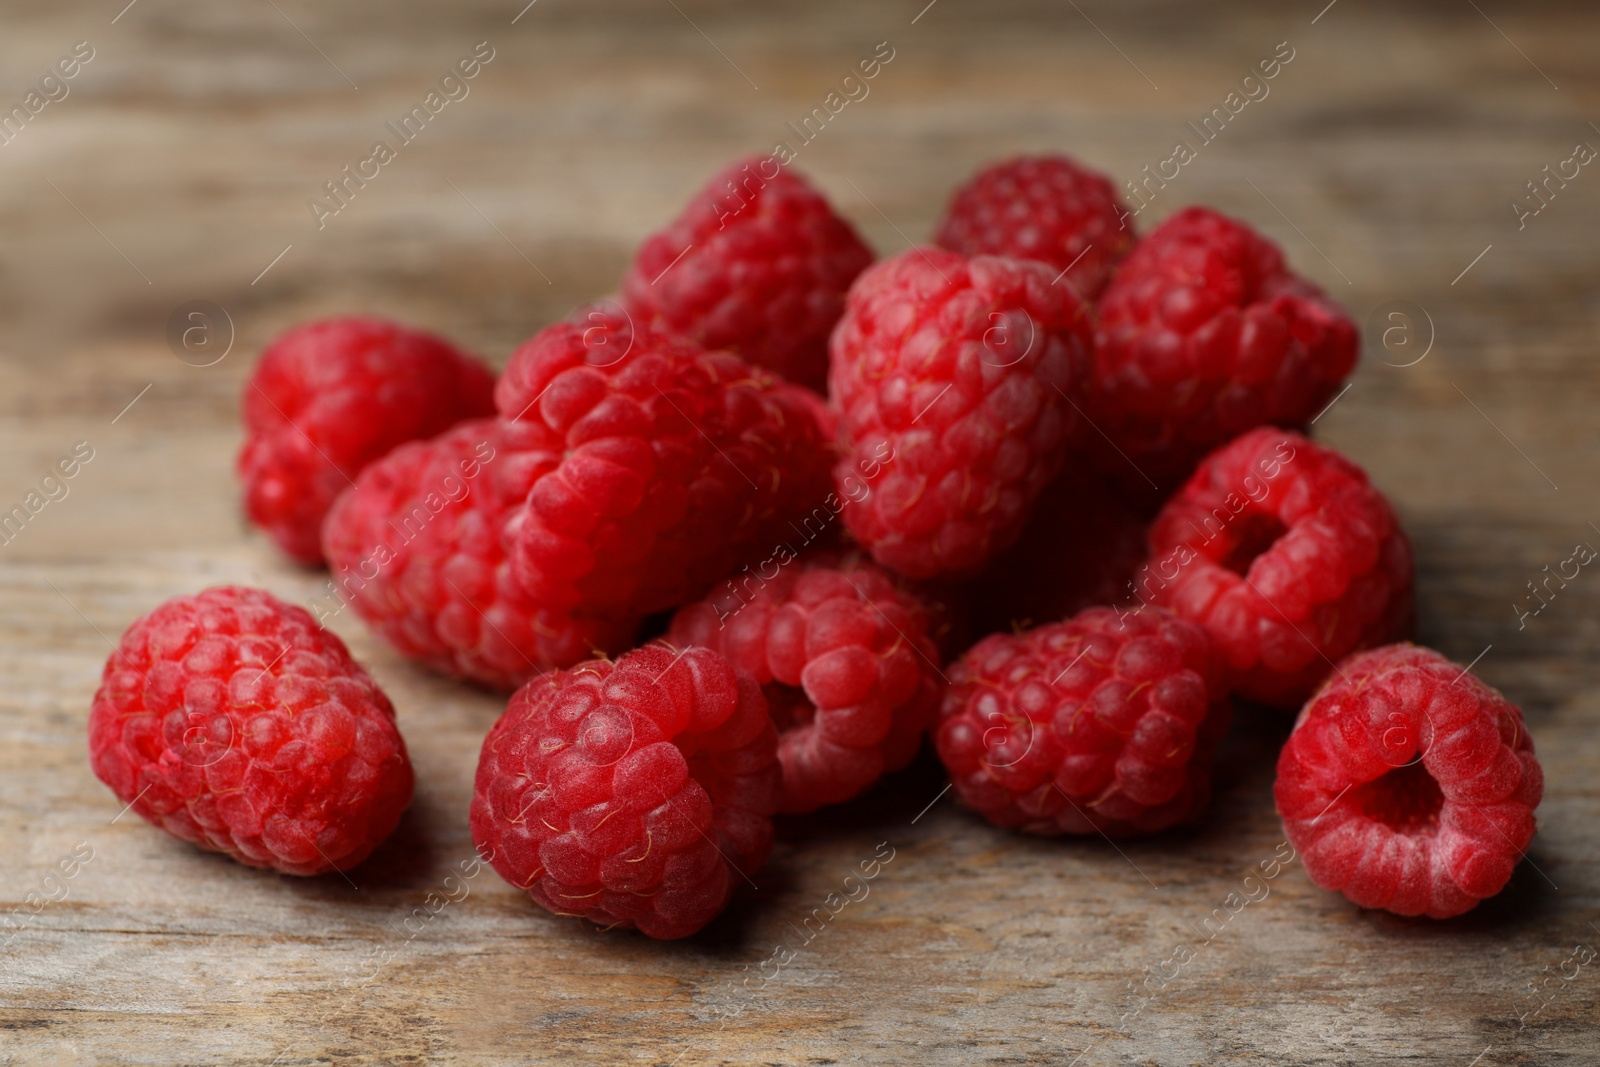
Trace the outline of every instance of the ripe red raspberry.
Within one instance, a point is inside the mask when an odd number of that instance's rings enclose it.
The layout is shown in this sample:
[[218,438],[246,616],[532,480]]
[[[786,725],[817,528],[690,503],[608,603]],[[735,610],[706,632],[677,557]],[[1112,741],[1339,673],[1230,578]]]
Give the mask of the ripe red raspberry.
[[1135,576],[1147,557],[1148,521],[1092,472],[1069,467],[1046,489],[1019,542],[998,557],[973,584],[975,594],[971,615],[980,634],[1061,620],[1090,607],[1126,602]]
[[723,909],[737,883],[760,869],[774,838],[771,818],[781,787],[775,733],[759,688],[711,650],[650,645],[611,661],[597,660],[538,678],[517,692],[483,743],[470,820],[476,846],[502,876],[552,913],[585,918],[603,926],[635,927],[652,938],[681,938],[703,927]]
[[390,701],[334,634],[318,626],[307,612],[254,588],[219,587],[168,601],[130,626],[107,662],[88,722],[90,762],[95,774],[140,816],[174,836],[253,867],[270,867],[289,874],[313,875],[356,867],[393,830],[412,796],[413,774]]
[[247,439],[237,462],[249,519],[266,531],[289,556],[304,564],[321,564],[320,527],[331,504],[365,466],[403,442],[433,436],[461,420],[493,414],[493,376],[487,368],[438,337],[381,319],[346,317],[300,325],[277,338],[264,351],[241,397]]
[[432,440],[404,444],[360,474],[356,486],[338,499],[324,527],[324,544],[333,574],[321,619],[349,604],[403,654],[441,671],[498,688],[513,690],[546,666],[566,666],[602,650],[626,647],[637,620],[634,616],[578,617],[541,603],[514,577],[504,536],[510,516],[519,510],[536,478],[557,463],[556,453],[538,446],[538,428],[494,419],[465,422]]
[[1202,628],[1157,609],[1122,616],[1112,608],[1092,608],[1072,618],[1017,635],[995,634],[975,645],[953,666],[934,740],[960,800],[1000,826],[1043,835],[1100,832],[1110,836],[1152,833],[1199,816],[1209,797],[1211,752],[1226,727],[1230,709],[1218,666]]
[[1136,593],[1205,625],[1232,673],[1235,694],[1289,710],[1300,705],[1332,669],[1332,664],[1350,652],[1409,637],[1414,621],[1414,578],[1411,546],[1390,504],[1359,467],[1332,450],[1289,431],[1261,427],[1211,454],[1158,516],[1150,531],[1150,561],[1136,579]]
[[914,595],[899,588],[886,572],[858,558],[821,553],[796,561],[792,554],[773,562],[770,578],[763,569],[738,573],[705,600],[679,610],[667,636],[676,646],[704,645],[726,656],[735,669],[761,683],[779,733],[779,756],[783,769],[782,812],[806,812],[855,797],[884,774],[904,767],[913,758],[938,706],[941,678],[938,649],[929,634],[930,614]]
[[1085,305],[1041,263],[981,256],[970,259],[938,248],[912,250],[874,265],[852,287],[846,312],[832,338],[831,396],[840,409],[840,434],[845,453],[834,471],[847,528],[882,564],[910,578],[969,577],[1019,536],[1036,500],[1061,466],[1077,415],[1070,399],[1087,372],[1089,342]]
[[790,525],[828,495],[831,459],[819,397],[725,353],[711,353],[686,345],[604,309],[586,309],[542,331],[515,353],[496,390],[502,418],[515,421],[549,453],[532,480],[526,507],[513,518],[507,534],[514,571],[535,600],[548,608],[592,615],[640,615],[676,607],[695,598],[750,555],[791,534]]
[[1109,179],[1062,155],[1021,156],[985,167],[955,192],[937,229],[935,241],[941,247],[970,256],[983,254],[1038,260],[1066,273],[1066,279],[1083,298],[1093,300],[1103,289],[1111,271],[1133,244],[1133,231],[1124,221],[1129,212]]
[[1359,906],[1444,919],[1463,913],[1502,890],[1535,833],[1535,810],[1542,798],[1543,774],[1519,708],[1463,668],[1428,649],[1400,643],[1351,656],[1305,708],[1279,759],[1274,795],[1290,842],[1303,858],[1308,877],[1320,887],[1338,891]]
[[1326,404],[1355,365],[1360,341],[1356,325],[1315,286],[1287,270],[1280,248],[1243,223],[1202,207],[1180,210],[1141,241],[1114,274],[1100,301],[1090,415],[1099,431],[1083,435],[1102,468],[1134,492],[1148,491],[1147,477],[1169,493],[1207,452],[1256,425],[1300,428]]
[[791,381],[820,391],[826,386],[828,336],[843,311],[845,294],[854,278],[873,261],[873,254],[848,221],[840,217],[813,187],[769,157],[754,157],[732,164],[714,176],[667,228],[648,238],[640,248],[622,285],[628,309],[638,320],[710,349],[729,349],[748,362],[775,371]]

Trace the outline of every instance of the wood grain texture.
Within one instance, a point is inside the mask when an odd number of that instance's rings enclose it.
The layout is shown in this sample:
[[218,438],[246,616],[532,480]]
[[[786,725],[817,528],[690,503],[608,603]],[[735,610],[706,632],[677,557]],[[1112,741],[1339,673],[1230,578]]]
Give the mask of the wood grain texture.
[[[0,949],[0,1062],[210,1063],[1065,1064],[1600,1064],[1600,965],[1554,981],[1577,944],[1599,945],[1600,578],[1586,572],[1520,630],[1514,608],[1529,581],[1597,532],[1600,172],[1587,167],[1521,230],[1510,202],[1582,140],[1600,146],[1599,12],[1584,2],[1168,2],[905,0],[875,4],[538,0],[515,20],[522,2],[277,4],[99,0],[9,7],[0,39],[0,102],[9,106],[80,39],[96,57],[0,154],[0,506],[10,508],[75,441],[90,441],[96,457],[0,554],[0,905],[16,908],[81,841],[94,857]],[[1272,760],[1288,724],[1246,714],[1223,751],[1213,816],[1199,832],[1134,843],[1023,841],[955,808],[926,761],[836,814],[788,822],[771,862],[723,920],[684,944],[597,933],[541,914],[487,869],[426,922],[413,916],[471,853],[465,818],[477,748],[500,704],[408,666],[344,615],[332,623],[393,696],[418,767],[418,799],[394,839],[349,878],[277,878],[192,850],[126,815],[86,767],[83,724],[110,638],[161,599],[220,581],[252,581],[305,604],[321,582],[282,563],[235,510],[236,397],[253,355],[273,333],[310,316],[351,309],[397,316],[449,333],[498,363],[537,327],[615,286],[631,249],[725,159],[771,146],[882,40],[896,58],[796,159],[884,253],[926,236],[952,186],[984,159],[1021,150],[1067,149],[1125,181],[1156,162],[1283,40],[1296,58],[1151,204],[1140,225],[1196,201],[1250,218],[1361,319],[1388,301],[1408,301],[1432,317],[1434,346],[1419,364],[1371,330],[1361,371],[1315,430],[1364,464],[1396,503],[1418,547],[1422,636],[1524,706],[1548,775],[1540,836],[1504,894],[1460,920],[1427,924],[1356,911],[1290,866],[1146,1003],[1134,995],[1282,839],[1271,801]],[[496,58],[321,231],[305,203],[479,41]],[[232,354],[206,369],[174,359],[162,334],[171,309],[191,298],[217,301],[237,327]],[[895,851],[869,890],[801,946],[803,922],[881,842]],[[784,941],[800,950],[780,971],[769,960]]]

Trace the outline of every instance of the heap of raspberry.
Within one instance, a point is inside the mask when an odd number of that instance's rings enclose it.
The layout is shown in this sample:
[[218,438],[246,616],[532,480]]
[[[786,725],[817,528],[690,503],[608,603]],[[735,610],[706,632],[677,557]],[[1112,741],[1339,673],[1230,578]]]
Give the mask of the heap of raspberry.
[[782,812],[807,812],[857,796],[884,774],[909,764],[937,708],[942,679],[935,642],[929,637],[930,615],[916,597],[900,588],[885,571],[852,556],[841,561],[826,552],[795,561],[791,555],[753,573],[748,567],[702,601],[679,610],[667,636],[674,644],[707,646],[725,655],[735,668],[762,685],[779,732],[779,756],[783,769]]
[[1045,491],[1019,542],[1000,555],[973,584],[971,618],[978,633],[989,633],[1062,619],[1092,606],[1121,603],[1130,600],[1134,577],[1146,559],[1148,522],[1092,471],[1069,466]]
[[220,587],[168,601],[130,626],[107,661],[88,721],[90,763],[95,773],[132,811],[174,836],[250,865],[301,876],[354,868],[393,830],[412,796],[413,774],[390,702],[337,636],[317,626],[309,614],[258,589]]
[[[930,247],[912,250],[874,265],[852,287],[845,315],[833,336],[830,393],[839,410],[843,455],[835,470],[847,529],[881,564],[914,579],[971,576],[1020,535],[1038,497],[1060,468],[1077,418],[1071,396],[1085,377],[1089,356],[1087,306],[1042,263],[982,256],[972,258]],[[877,472],[864,497],[850,489],[867,468]]]
[[470,819],[476,847],[504,878],[555,914],[581,917],[606,927],[635,927],[652,938],[679,938],[699,930],[722,910],[736,885],[757,871],[770,851],[773,834],[771,819],[782,786],[774,732],[760,688],[709,649],[650,645],[611,661],[597,660],[540,677],[518,691],[483,743]]
[[1069,620],[1016,635],[998,634],[982,640],[953,665],[934,740],[960,800],[997,825],[1042,835],[1100,833],[1117,836],[1152,833],[1198,817],[1208,800],[1212,749],[1226,727],[1229,709],[1219,669],[1203,629],[1155,608],[1124,616],[1110,608],[1092,608]]
[[1100,301],[1090,415],[1100,432],[1084,435],[1099,464],[1135,494],[1148,491],[1147,478],[1169,493],[1205,454],[1246,430],[1263,425],[1301,428],[1327,404],[1357,361],[1360,337],[1353,321],[1311,284],[1288,270],[1278,247],[1245,224],[1203,207],[1182,209],[1143,239],[1115,272]]
[[496,399],[503,419],[513,421],[548,454],[535,465],[526,507],[511,520],[507,533],[514,572],[535,601],[548,608],[588,615],[644,614],[672,608],[694,599],[752,554],[792,534],[789,524],[817,506],[829,492],[831,459],[820,399],[726,353],[711,353],[669,338],[605,309],[590,309],[545,329],[516,351],[497,386]]
[[985,167],[955,192],[936,231],[935,242],[941,247],[967,255],[993,255],[1038,260],[1053,266],[1085,299],[1094,300],[1105,286],[1111,271],[1133,245],[1133,232],[1126,222],[1128,211],[1109,179],[1063,155],[1021,156]]
[[1408,637],[1414,622],[1414,570],[1410,544],[1390,504],[1358,466],[1336,452],[1289,431],[1261,427],[1210,455],[1159,515],[1150,529],[1150,562],[1136,578],[1136,593],[1205,625],[1233,676],[1233,692],[1249,699],[1287,709],[1299,706],[1345,654]]
[[873,261],[873,254],[856,232],[805,180],[783,170],[775,158],[759,157],[736,162],[714,176],[672,224],[643,242],[623,283],[624,301],[636,319],[710,349],[729,349],[748,362],[774,371],[792,381],[821,391],[827,378],[827,338],[842,312],[845,294],[854,278]]
[[1301,853],[1310,880],[1364,907],[1442,919],[1461,914],[1503,889],[1535,833],[1535,810],[1542,798],[1543,775],[1519,709],[1465,669],[1428,649],[1400,643],[1350,657],[1304,710],[1279,759],[1275,795],[1290,843]]
[[247,438],[237,464],[247,515],[291,557],[304,564],[321,563],[320,529],[328,509],[364,467],[403,442],[430,437],[463,420],[493,414],[493,377],[487,368],[438,337],[381,319],[348,317],[301,325],[276,339],[264,351],[243,393],[242,406]]
[[326,522],[324,546],[333,574],[321,619],[350,606],[401,652],[435,669],[504,690],[515,689],[546,666],[571,664],[600,650],[619,650],[627,645],[638,619],[625,613],[614,617],[577,616],[545,605],[532,596],[512,571],[504,534],[511,516],[520,511],[535,480],[559,460],[533,426],[488,419],[465,422],[431,441],[404,444],[360,474],[354,487],[337,501]]

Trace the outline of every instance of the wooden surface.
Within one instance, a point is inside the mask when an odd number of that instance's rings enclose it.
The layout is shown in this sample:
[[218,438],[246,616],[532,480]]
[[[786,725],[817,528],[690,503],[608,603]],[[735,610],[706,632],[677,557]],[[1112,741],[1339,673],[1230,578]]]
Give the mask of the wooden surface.
[[[1586,571],[1519,630],[1526,583],[1600,536],[1596,272],[1600,174],[1584,167],[1521,231],[1511,201],[1583,141],[1600,146],[1599,14],[1585,2],[1290,0],[1201,4],[947,0],[866,4],[537,0],[452,3],[148,0],[6,6],[0,40],[0,102],[8,107],[82,39],[96,56],[0,155],[0,506],[19,502],[78,440],[95,456],[0,554],[0,900],[19,927],[0,953],[0,1062],[551,1063],[1600,1064],[1600,960],[1581,965],[1574,946],[1599,944],[1600,578]],[[544,916],[487,869],[454,890],[444,880],[472,855],[465,818],[477,748],[498,702],[410,667],[343,614],[333,624],[393,696],[418,767],[418,799],[395,838],[351,877],[291,880],[200,853],[127,816],[86,767],[83,724],[108,643],[159,600],[221,581],[255,582],[303,604],[320,579],[285,565],[235,512],[236,395],[255,352],[275,331],[313,315],[354,310],[396,315],[453,335],[497,362],[540,325],[614,286],[632,247],[724,159],[773,145],[885,39],[896,57],[796,160],[885,253],[927,235],[949,189],[983,159],[1021,150],[1068,149],[1124,181],[1171,155],[1173,144],[1285,40],[1296,57],[1152,202],[1140,225],[1196,201],[1249,217],[1363,320],[1387,301],[1408,301],[1432,349],[1370,330],[1359,374],[1315,430],[1364,464],[1396,503],[1418,548],[1422,637],[1522,703],[1547,772],[1540,836],[1504,894],[1461,920],[1430,924],[1357,911],[1289,867],[1174,974],[1168,960],[1282,838],[1269,790],[1285,722],[1244,715],[1223,753],[1212,817],[1200,832],[1138,843],[1024,840],[995,831],[941,798],[938,767],[922,764],[835,815],[789,823],[770,864],[724,918],[689,942],[660,945]],[[483,40],[496,58],[320,232],[306,202]],[[194,298],[222,304],[237,330],[230,356],[203,369],[174,358],[163,334],[171,310]],[[803,946],[796,928],[884,841],[894,854],[862,898]]]

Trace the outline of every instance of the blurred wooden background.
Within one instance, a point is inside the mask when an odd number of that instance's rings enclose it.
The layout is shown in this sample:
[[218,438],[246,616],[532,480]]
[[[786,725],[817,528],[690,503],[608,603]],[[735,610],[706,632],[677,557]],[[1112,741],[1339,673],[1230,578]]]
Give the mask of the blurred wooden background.
[[[1600,175],[1585,167],[1521,227],[1512,203],[1584,141],[1600,148],[1599,11],[1578,0],[1167,2],[914,0],[748,4],[691,0],[311,4],[305,0],[98,0],[5,7],[0,20],[0,106],[9,112],[81,40],[94,56],[0,151],[0,510],[20,501],[78,440],[95,458],[0,554],[0,1062],[553,1062],[570,1063],[1509,1064],[1600,1063],[1600,965],[1573,963],[1575,946],[1599,944],[1600,579],[1585,573],[1519,629],[1528,582],[1600,535],[1597,460]],[[220,581],[250,581],[306,603],[321,580],[285,565],[237,516],[235,398],[256,350],[292,322],[341,310],[388,314],[446,332],[498,363],[535,328],[615,286],[632,248],[725,159],[769,149],[884,40],[895,58],[795,161],[885,253],[926,237],[951,187],[984,160],[1018,151],[1066,150],[1126,181],[1157,162],[1283,41],[1296,56],[1139,218],[1142,225],[1198,200],[1251,219],[1361,319],[1376,316],[1359,374],[1315,430],[1365,465],[1397,504],[1417,545],[1423,637],[1523,704],[1548,775],[1540,836],[1506,892],[1465,918],[1434,924],[1358,912],[1290,867],[1174,977],[1163,963],[1282,838],[1269,787],[1286,723],[1244,716],[1223,755],[1212,819],[1203,831],[1140,843],[1023,840],[994,831],[941,798],[939,769],[925,762],[835,815],[792,822],[758,886],[703,935],[676,945],[596,932],[542,914],[488,870],[428,922],[409,918],[471,852],[465,816],[478,744],[500,705],[408,666],[343,615],[333,624],[394,697],[420,773],[418,800],[394,841],[348,879],[289,880],[200,854],[129,817],[87,769],[82,727],[110,638],[161,599]],[[495,58],[320,231],[307,203],[483,40]],[[194,299],[224,307],[236,334],[228,357],[202,368],[175,358],[164,335],[173,309]],[[870,890],[774,975],[773,951],[883,841],[895,852]],[[48,877],[82,843],[93,855],[65,881]]]

